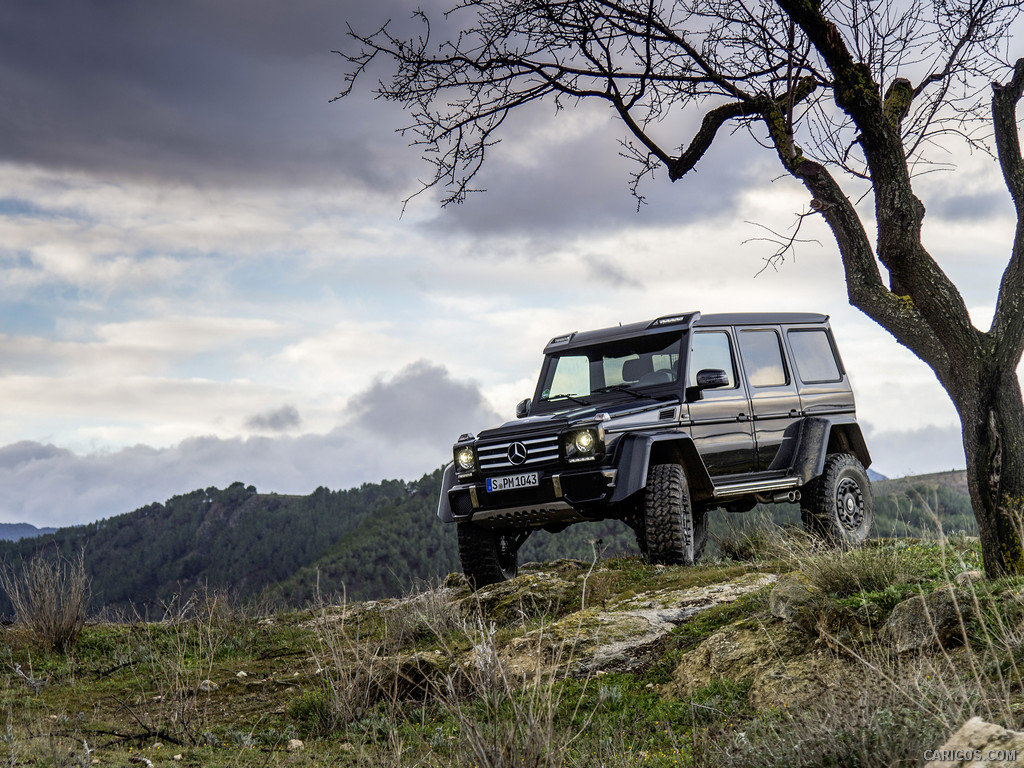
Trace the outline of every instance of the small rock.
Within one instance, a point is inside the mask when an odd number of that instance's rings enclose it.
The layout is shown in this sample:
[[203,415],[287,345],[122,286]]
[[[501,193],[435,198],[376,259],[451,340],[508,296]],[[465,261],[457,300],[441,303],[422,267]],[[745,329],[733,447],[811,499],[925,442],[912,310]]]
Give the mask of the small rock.
[[445,577],[441,585],[444,588],[453,589],[457,589],[469,586],[469,582],[463,573],[451,573]]
[[978,570],[971,570],[959,573],[954,576],[954,582],[958,585],[962,586],[984,580],[984,575],[982,571]]
[[880,628],[884,625],[885,615],[884,611],[877,603],[867,602],[857,608],[854,614],[857,621],[862,625],[870,630]]
[[198,687],[199,691],[206,692],[210,692],[218,689],[219,685],[212,681],[208,679],[201,681]]
[[[985,766],[1003,766],[1007,768],[1018,765],[1015,758],[1024,750],[1024,732],[1009,730],[984,721],[977,716],[969,720],[938,749],[933,751],[931,755],[926,752],[925,756],[933,758],[926,764],[931,768],[958,768],[962,766],[979,764],[974,758],[980,754]],[[1014,759],[1009,758],[1014,753]]]
[[894,607],[882,630],[882,637],[892,645],[897,653],[925,650],[934,647],[947,647],[963,639],[960,635],[960,614],[956,596],[951,588],[940,588],[923,597],[919,595],[905,600]]
[[773,587],[769,595],[769,609],[772,615],[794,625],[808,634],[817,635],[818,614],[823,602],[823,598],[819,590],[814,587],[803,573],[795,571],[780,578]]
[[297,739],[290,739],[287,745],[287,751],[299,751],[304,749],[304,741]]
[[180,761],[183,759],[183,755],[181,753],[177,753],[179,754],[174,755],[172,759],[176,761]]
[[243,680],[247,678],[248,674],[244,671],[240,671],[236,673],[236,678]]

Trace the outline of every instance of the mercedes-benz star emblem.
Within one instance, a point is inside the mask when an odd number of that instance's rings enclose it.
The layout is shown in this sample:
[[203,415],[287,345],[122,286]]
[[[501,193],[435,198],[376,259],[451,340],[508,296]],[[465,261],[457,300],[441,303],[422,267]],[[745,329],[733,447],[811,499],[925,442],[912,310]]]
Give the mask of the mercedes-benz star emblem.
[[522,464],[526,461],[528,454],[526,446],[520,442],[513,442],[510,446],[507,453],[508,459],[512,464],[517,466]]

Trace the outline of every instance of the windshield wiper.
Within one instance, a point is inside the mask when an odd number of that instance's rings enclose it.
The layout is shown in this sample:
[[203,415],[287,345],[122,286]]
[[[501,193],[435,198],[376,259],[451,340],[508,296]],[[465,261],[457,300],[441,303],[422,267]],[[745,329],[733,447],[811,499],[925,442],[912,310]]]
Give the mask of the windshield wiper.
[[590,403],[582,399],[572,395],[566,394],[557,394],[559,395],[549,396],[547,399],[548,402],[558,399],[567,399],[579,404],[589,406]]
[[603,387],[593,390],[593,393],[599,393],[616,391],[626,393],[638,399],[647,399],[649,395],[642,394],[635,391],[628,385],[621,384]]

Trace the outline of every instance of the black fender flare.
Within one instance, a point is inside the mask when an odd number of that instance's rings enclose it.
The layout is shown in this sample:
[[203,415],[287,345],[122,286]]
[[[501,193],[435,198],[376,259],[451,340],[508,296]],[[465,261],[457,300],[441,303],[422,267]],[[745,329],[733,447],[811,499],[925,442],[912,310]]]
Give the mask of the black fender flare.
[[645,487],[650,465],[654,463],[679,463],[684,467],[692,495],[698,498],[711,496],[713,492],[713,483],[690,435],[676,433],[664,434],[632,433],[623,436],[618,447],[616,485],[609,504],[622,501]]
[[871,463],[871,458],[860,426],[855,417],[851,416],[835,416],[807,417],[801,422],[800,442],[789,473],[800,478],[801,484],[805,484],[822,474],[826,458],[829,453],[848,453],[854,455],[866,469]]
[[441,488],[438,502],[437,517],[444,523],[449,523],[454,522],[455,518],[451,510],[448,494],[451,489],[456,483],[456,479],[454,463],[450,463],[444,467]]

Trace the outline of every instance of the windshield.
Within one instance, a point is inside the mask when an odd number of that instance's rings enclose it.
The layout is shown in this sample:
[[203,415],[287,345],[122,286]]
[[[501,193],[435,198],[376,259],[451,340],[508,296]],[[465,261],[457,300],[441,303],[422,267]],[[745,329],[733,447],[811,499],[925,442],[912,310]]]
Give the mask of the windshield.
[[680,334],[645,336],[608,343],[593,347],[585,347],[568,350],[560,354],[549,356],[545,363],[537,403],[563,406],[567,403],[589,404],[598,399],[627,396],[642,397],[652,396],[651,390],[675,384],[679,379]]

